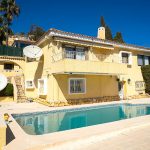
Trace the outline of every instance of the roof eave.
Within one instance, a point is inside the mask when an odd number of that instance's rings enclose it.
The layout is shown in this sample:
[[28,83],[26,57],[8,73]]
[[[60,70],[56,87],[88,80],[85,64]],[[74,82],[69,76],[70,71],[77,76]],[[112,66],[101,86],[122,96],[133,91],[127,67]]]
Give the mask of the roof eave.
[[63,33],[64,32],[59,32],[59,30],[51,29],[43,35],[35,44],[38,46],[46,40],[51,37],[57,36],[58,37],[64,38],[68,38],[70,39],[83,41],[88,42],[92,42],[94,46],[94,43],[97,43],[111,46],[120,48],[133,50],[137,51],[150,52],[150,49],[142,48],[143,47],[138,47],[126,44],[117,43],[115,42],[107,41],[99,39],[92,37],[86,36],[82,35],[84,36],[80,36],[77,34],[65,34],[65,32]]

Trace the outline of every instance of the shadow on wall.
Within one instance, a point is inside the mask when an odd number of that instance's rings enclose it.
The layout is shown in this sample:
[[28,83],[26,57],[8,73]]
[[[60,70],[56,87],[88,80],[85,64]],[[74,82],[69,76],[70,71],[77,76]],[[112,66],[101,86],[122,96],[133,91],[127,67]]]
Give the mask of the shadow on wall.
[[38,78],[39,80],[42,76],[44,64],[44,57],[43,54],[39,61],[37,69],[35,73],[34,80],[34,84],[37,89],[38,87]]

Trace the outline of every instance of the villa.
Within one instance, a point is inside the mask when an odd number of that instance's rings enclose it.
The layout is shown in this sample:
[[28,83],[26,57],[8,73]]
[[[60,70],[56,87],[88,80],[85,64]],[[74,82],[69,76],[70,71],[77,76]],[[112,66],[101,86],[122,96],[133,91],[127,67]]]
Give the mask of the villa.
[[23,102],[27,98],[42,98],[49,102],[66,104],[68,103],[75,104],[87,102],[88,103],[106,101],[113,101],[121,99],[128,99],[145,93],[145,86],[141,71],[141,65],[150,65],[150,49],[148,48],[132,45],[113,42],[105,39],[105,27],[99,27],[97,37],[94,37],[51,29],[35,43],[42,49],[43,53],[42,57],[37,59],[32,59],[24,57],[21,48],[11,48],[11,50],[3,47],[0,51],[0,71],[7,76],[10,82],[12,82],[14,86],[14,101]]
[[[14,39],[15,47],[0,46],[0,73],[4,74],[7,78],[9,83],[13,83],[13,99],[8,97],[8,101],[15,101],[8,103],[1,103],[0,124],[0,148],[4,147],[9,150],[13,148],[18,149],[43,149],[57,146],[62,148],[63,143],[65,148],[76,149],[72,144],[76,144],[81,148],[82,144],[92,143],[100,141],[104,139],[113,137],[117,135],[148,126],[150,125],[150,103],[149,98],[143,99],[136,101],[130,101],[130,99],[149,96],[145,91],[145,85],[141,70],[141,66],[150,64],[150,48],[143,47],[109,41],[105,39],[105,27],[99,27],[97,37],[94,37],[51,29],[47,32],[34,44],[42,49],[42,57],[34,58],[25,57],[23,51],[24,44],[33,44],[29,41],[22,44],[23,40],[15,41]],[[8,130],[12,132],[14,139],[8,142],[9,137]],[[22,103],[33,100],[37,102],[31,103]],[[67,107],[46,107],[48,106],[65,106]],[[42,101],[47,106],[41,105]],[[126,135],[126,139],[132,138]],[[32,51],[28,51],[32,56]],[[0,97],[1,102],[4,98]],[[77,105],[79,104],[88,104],[86,105]],[[5,124],[6,118],[8,124]],[[108,102],[106,103],[99,103],[101,102]]]

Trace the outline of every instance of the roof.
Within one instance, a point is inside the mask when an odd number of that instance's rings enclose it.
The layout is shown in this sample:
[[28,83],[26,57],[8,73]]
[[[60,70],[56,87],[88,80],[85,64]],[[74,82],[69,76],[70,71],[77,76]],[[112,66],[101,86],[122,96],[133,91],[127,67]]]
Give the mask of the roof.
[[36,42],[34,41],[28,40],[16,39],[15,38],[14,42],[20,42],[28,44],[32,44]]
[[103,40],[96,37],[84,35],[82,34],[78,34],[70,32],[67,32],[59,30],[52,28],[42,36],[35,44],[39,45],[45,38],[46,41],[46,38],[51,37],[58,37],[71,39],[83,41],[89,42],[96,43],[102,44],[109,45],[116,47],[127,49],[130,49],[140,51],[150,52],[150,48],[145,47],[141,46],[134,45],[132,44],[120,43],[108,40]]

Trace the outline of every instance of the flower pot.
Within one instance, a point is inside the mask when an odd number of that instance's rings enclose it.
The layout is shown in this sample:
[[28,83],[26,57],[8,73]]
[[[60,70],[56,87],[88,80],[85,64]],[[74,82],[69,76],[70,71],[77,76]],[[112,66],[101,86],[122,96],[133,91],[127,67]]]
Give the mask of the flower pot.
[[7,121],[9,120],[9,114],[5,113],[4,116],[4,120]]

